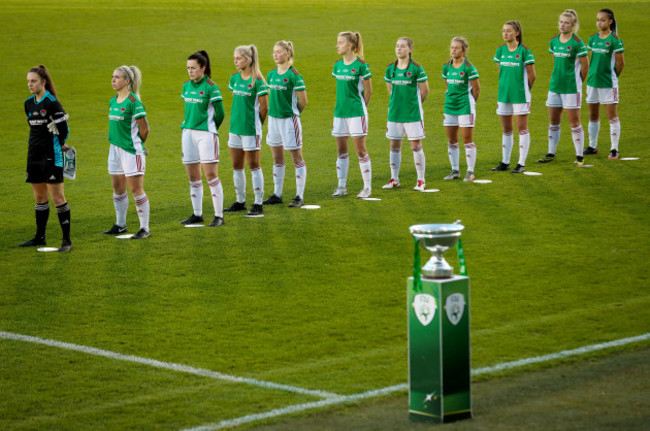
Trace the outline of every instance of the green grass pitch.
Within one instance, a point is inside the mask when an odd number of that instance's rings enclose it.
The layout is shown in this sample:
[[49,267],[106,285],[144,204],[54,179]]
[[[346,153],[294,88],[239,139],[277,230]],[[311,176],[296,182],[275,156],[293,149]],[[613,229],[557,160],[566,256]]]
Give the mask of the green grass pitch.
[[[647,333],[650,320],[648,206],[648,59],[644,47],[649,2],[513,2],[257,1],[0,1],[1,172],[0,195],[0,331],[40,337],[281,384],[348,395],[407,381],[405,283],[412,270],[412,240],[407,227],[419,223],[463,221],[463,239],[472,289],[472,363],[474,368]],[[305,77],[310,102],[302,117],[307,167],[306,203],[322,205],[318,212],[269,206],[262,220],[227,215],[225,228],[184,229],[178,222],[191,213],[188,182],[180,159],[181,87],[186,78],[185,59],[198,48],[209,51],[214,79],[222,90],[227,114],[232,103],[227,81],[235,71],[231,56],[236,45],[254,43],[260,48],[263,73],[273,68],[272,45],[279,39],[292,39],[296,48],[295,66]],[[177,429],[197,426],[316,400],[315,396],[199,377],[81,353],[1,338],[0,349],[0,429]],[[573,149],[565,116],[556,164],[537,165],[534,160],[546,153],[548,117],[544,106],[552,64],[547,41],[557,33],[557,18],[568,5],[579,11],[582,39],[596,32],[595,14],[603,5],[616,11],[627,63],[621,79],[621,155],[639,157],[637,161],[607,160],[608,124],[602,121],[599,155],[586,158],[593,168],[573,168]],[[23,112],[28,68],[41,63],[48,66],[70,120],[70,141],[78,153],[78,180],[66,182],[66,195],[71,206],[73,251],[64,255],[16,248],[34,233],[33,197],[24,177],[28,129]],[[145,187],[151,202],[151,237],[144,241],[120,241],[100,234],[115,222],[107,165],[107,102],[114,94],[109,82],[113,69],[123,64],[136,64],[143,72],[142,98],[151,128]],[[330,76],[338,31],[360,30],[373,77],[368,148],[372,160],[374,194],[383,200],[365,203],[352,197],[362,186],[360,173],[352,156],[347,198],[334,199],[336,147],[331,134],[335,80]],[[382,77],[386,65],[394,60],[394,43],[403,34],[415,40],[414,58],[428,71],[431,92],[425,104],[427,185],[440,193],[411,192],[416,179],[410,150],[403,148],[402,189],[381,191],[390,174],[385,126],[388,98]],[[490,171],[501,159],[501,132],[496,110],[497,74],[492,58],[501,40],[501,25],[512,18],[522,21],[525,42],[537,56],[528,169],[543,172],[539,178]],[[485,185],[441,181],[449,170],[442,116],[444,84],[439,74],[452,36],[465,35],[470,43],[469,58],[479,70],[482,90],[477,107],[477,177],[494,181]],[[228,116],[221,129],[221,174],[227,206],[235,199],[227,144]],[[264,145],[262,158],[267,196],[272,190],[271,153]],[[288,157],[284,200],[290,200],[295,189],[292,165]],[[48,229],[49,244],[59,245],[60,232],[53,210]],[[127,226],[135,233],[137,220],[131,200]],[[204,211],[210,215],[211,203],[205,196]],[[588,126],[585,104],[581,121]],[[458,266],[451,251],[447,260]]]

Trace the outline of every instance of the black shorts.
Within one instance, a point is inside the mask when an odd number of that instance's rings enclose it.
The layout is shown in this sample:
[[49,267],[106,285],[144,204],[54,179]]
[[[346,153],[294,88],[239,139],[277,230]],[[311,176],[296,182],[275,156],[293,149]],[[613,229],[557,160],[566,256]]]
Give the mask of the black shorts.
[[34,164],[28,164],[26,174],[26,183],[63,183],[63,168],[52,165]]

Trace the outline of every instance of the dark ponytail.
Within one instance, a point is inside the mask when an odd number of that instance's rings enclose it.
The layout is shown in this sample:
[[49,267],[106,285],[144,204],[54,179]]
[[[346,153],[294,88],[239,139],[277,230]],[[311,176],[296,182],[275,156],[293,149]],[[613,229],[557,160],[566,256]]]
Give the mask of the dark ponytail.
[[188,57],[188,60],[194,60],[198,63],[201,68],[205,68],[204,75],[211,79],[211,73],[210,62],[209,57],[207,52],[203,50],[199,50]]
[[55,87],[48,70],[43,64],[38,66],[32,67],[29,71],[29,73],[34,73],[38,74],[40,78],[46,81],[45,85],[45,89],[49,92],[56,97],[56,91]]

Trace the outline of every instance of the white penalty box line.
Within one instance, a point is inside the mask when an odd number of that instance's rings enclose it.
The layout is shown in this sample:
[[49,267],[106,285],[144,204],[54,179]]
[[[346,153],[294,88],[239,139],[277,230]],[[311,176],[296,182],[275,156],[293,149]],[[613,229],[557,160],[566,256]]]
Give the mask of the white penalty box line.
[[[217,423],[188,428],[182,431],[210,431],[230,428],[249,423],[314,409],[386,395],[397,392],[408,390],[408,383],[392,386],[356,394],[289,406],[264,412],[221,421]],[[650,332],[642,335],[616,340],[609,342],[585,346],[579,348],[503,363],[492,366],[475,369],[471,371],[472,377],[526,366],[589,353],[639,342],[650,340]]]
[[135,356],[131,355],[127,355],[115,352],[87,346],[63,342],[54,340],[8,332],[0,331],[0,338],[37,344],[73,351],[81,352],[86,354],[145,365],[157,368],[170,370],[188,374],[236,383],[246,384],[258,387],[302,394],[325,399],[338,399],[342,397],[341,395],[318,390],[314,390],[288,385],[220,373],[211,370]]

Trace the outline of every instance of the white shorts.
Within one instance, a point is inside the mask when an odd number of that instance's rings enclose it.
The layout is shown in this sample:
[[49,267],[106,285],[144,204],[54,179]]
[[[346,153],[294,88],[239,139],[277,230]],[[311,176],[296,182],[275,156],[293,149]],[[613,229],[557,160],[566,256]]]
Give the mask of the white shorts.
[[521,115],[530,115],[530,102],[526,103],[506,103],[498,102],[497,101],[498,105],[496,113],[501,116],[508,116],[512,115],[516,116]]
[[258,135],[241,135],[229,133],[229,139],[228,144],[229,148],[242,149],[245,151],[259,151],[261,148],[262,134]]
[[456,126],[465,128],[474,127],[475,125],[476,113],[465,115],[458,115],[444,114],[443,126]]
[[268,116],[268,126],[266,143],[270,146],[277,147],[283,146],[285,150],[296,150],[302,148],[302,130],[300,118],[299,116],[294,116],[290,118],[279,118]]
[[136,150],[136,155],[128,152],[122,148],[111,144],[109,148],[108,163],[108,171],[110,175],[124,175],[128,177],[142,175],[145,173],[146,161],[145,155],[140,150]]
[[388,121],[387,124],[386,138],[393,140],[400,140],[407,136],[408,140],[412,141],[421,140],[425,138],[424,126],[423,121],[403,123],[405,122],[394,122]]
[[560,107],[566,109],[581,109],[581,100],[582,96],[581,92],[574,93],[570,94],[560,94],[549,91],[547,99],[546,106],[551,107]]
[[361,137],[367,135],[368,119],[368,115],[345,118],[338,117],[334,117],[333,123],[332,136],[337,137]]
[[598,88],[587,86],[586,103],[591,104],[615,104],[619,103],[619,98],[618,87],[610,88]]
[[182,162],[185,164],[208,163],[215,163],[219,162],[219,142],[218,135],[205,131],[190,129],[183,129],[182,136]]

